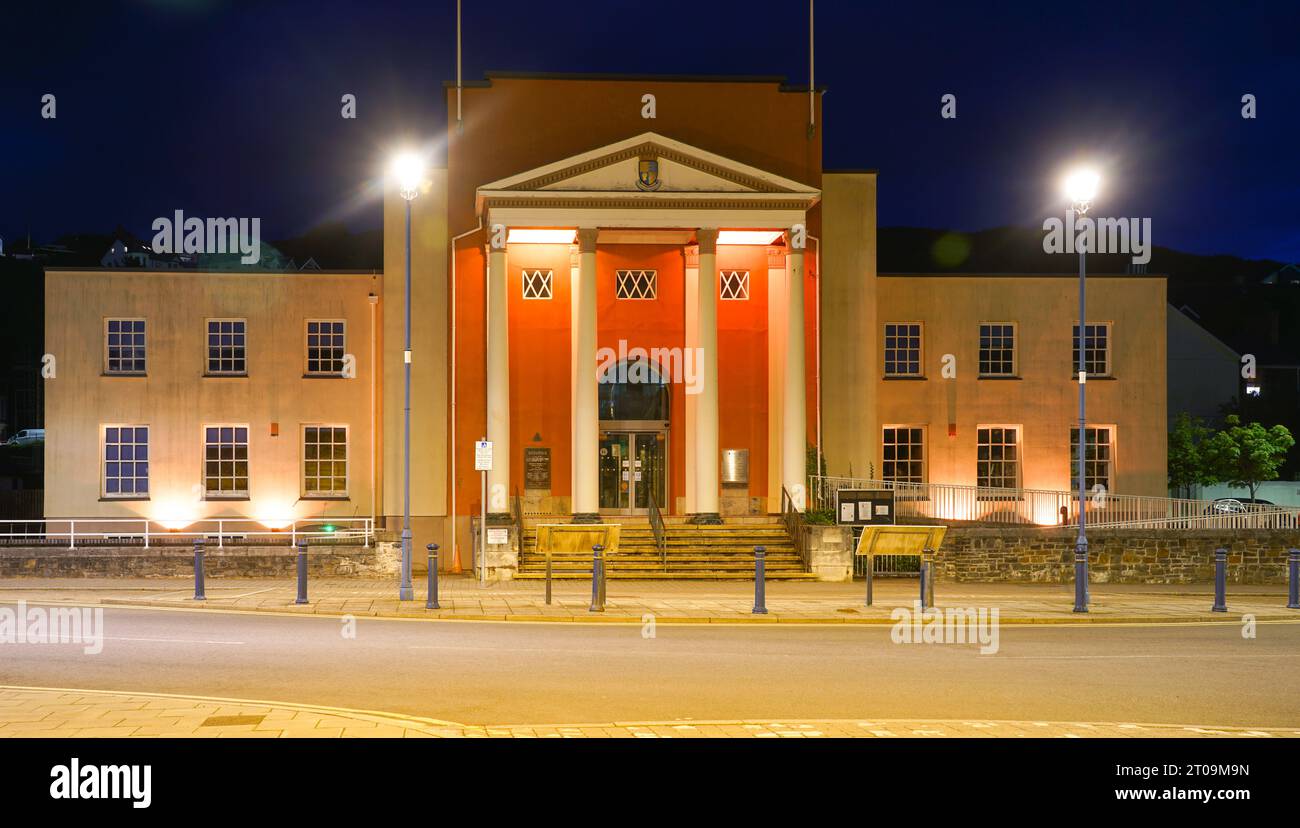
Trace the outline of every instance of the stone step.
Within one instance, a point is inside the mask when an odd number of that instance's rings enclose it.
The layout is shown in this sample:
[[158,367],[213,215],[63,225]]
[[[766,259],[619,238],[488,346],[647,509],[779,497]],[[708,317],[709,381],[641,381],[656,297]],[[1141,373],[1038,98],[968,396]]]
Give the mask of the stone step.
[[[700,561],[715,561],[721,563],[752,566],[754,562],[754,556],[735,556],[702,554],[692,555],[672,555],[661,558],[658,554],[634,555],[619,554],[612,557],[607,556],[605,560],[612,560],[616,562],[637,562],[646,561],[658,564],[665,562],[669,565],[694,563]],[[553,565],[579,563],[589,566],[592,559],[591,555],[552,556]],[[766,559],[769,566],[790,564],[795,565],[802,565],[802,559],[796,554],[785,554],[778,556],[770,556]],[[526,555],[521,557],[521,565],[535,564],[544,566],[546,555]]]
[[[754,564],[753,560],[718,558],[702,556],[696,558],[682,559],[669,559],[666,564],[656,557],[649,557],[629,559],[619,558],[611,562],[607,559],[607,567],[649,566],[675,568],[685,568],[702,566],[717,566],[727,568],[742,568],[753,569]],[[552,559],[552,566],[558,568],[581,568],[590,569],[592,563],[590,558]],[[792,557],[767,561],[765,565],[769,568],[802,568],[802,562],[798,557]],[[545,568],[545,558],[529,558],[520,562],[520,568]]]
[[[690,552],[672,552],[661,558],[669,562],[679,562],[699,560],[738,561],[752,563],[755,557],[751,554],[721,554],[704,550]],[[631,552],[622,550],[612,555],[607,555],[605,559],[619,561],[644,560],[660,561],[661,556],[655,551]],[[554,553],[550,556],[553,561],[592,561],[592,553],[567,552],[565,553]],[[766,555],[768,563],[801,560],[800,556],[792,551]],[[547,555],[527,552],[520,557],[523,562],[545,562]]]
[[[729,555],[754,555],[754,546],[762,546],[768,555],[795,550],[793,543],[786,541],[778,543],[664,543],[663,547],[670,553],[674,551],[717,550]],[[650,542],[637,542],[629,543],[620,541],[616,548],[618,552],[633,551],[658,551],[659,546]],[[543,554],[537,547],[537,542],[531,543],[525,542],[523,548],[525,554]]]
[[[683,572],[646,571],[615,571],[607,572],[607,580],[702,580],[753,581],[753,572],[707,571],[707,570]],[[767,572],[765,580],[816,580],[816,574],[799,571],[788,572]],[[590,571],[586,573],[552,572],[552,580],[590,580]],[[513,577],[520,580],[545,580],[544,572],[521,571]]]
[[[666,542],[726,542],[739,543],[751,540],[762,541],[790,541],[789,535],[783,531],[778,532],[752,533],[689,534],[685,533],[668,534],[664,536]],[[630,533],[620,533],[620,540],[636,540],[644,542],[654,542],[654,536],[649,533],[640,534]],[[526,542],[536,542],[537,534],[525,533],[523,537]]]

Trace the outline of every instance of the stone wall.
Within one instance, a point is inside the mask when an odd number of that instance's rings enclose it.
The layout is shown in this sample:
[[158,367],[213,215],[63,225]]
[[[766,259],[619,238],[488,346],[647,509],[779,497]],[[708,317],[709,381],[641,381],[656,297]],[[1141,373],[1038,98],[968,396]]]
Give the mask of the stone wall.
[[[1300,546],[1300,531],[1250,530],[1195,531],[1101,529],[1088,531],[1090,578],[1095,583],[1183,584],[1212,582],[1214,574],[1214,550],[1221,546],[1228,550],[1227,581],[1244,584],[1285,584],[1287,579],[1287,549]],[[950,528],[936,558],[939,579],[954,581],[1067,583],[1073,581],[1073,556],[1077,530],[1016,528],[994,529]]]
[[[192,577],[194,560],[192,546],[157,546],[146,549],[139,546],[91,546],[69,549],[62,547],[0,547],[0,578],[41,577]],[[308,552],[309,575],[322,576],[390,578],[399,574],[400,550],[396,543],[380,543],[374,548],[346,545],[313,546]],[[290,546],[228,546],[220,548],[210,545],[205,551],[205,574],[210,577],[247,577],[294,578],[296,573],[296,551]]]
[[818,580],[838,582],[851,581],[853,570],[853,540],[851,527],[816,525],[805,525],[803,529],[804,535],[804,545],[810,570],[817,575]]

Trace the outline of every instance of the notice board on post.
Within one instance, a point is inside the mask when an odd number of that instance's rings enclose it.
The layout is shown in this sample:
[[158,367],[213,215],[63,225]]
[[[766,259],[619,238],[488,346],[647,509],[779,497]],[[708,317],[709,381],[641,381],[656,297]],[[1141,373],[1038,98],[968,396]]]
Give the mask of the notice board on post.
[[841,489],[836,491],[835,504],[836,523],[842,525],[860,526],[877,525],[891,525],[895,523],[895,506],[894,491],[885,489]]

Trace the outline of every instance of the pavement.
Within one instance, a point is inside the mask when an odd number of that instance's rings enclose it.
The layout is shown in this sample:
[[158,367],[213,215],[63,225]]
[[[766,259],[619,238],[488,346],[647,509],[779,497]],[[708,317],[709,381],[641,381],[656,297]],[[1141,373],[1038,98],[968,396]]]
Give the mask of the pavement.
[[377,712],[315,706],[161,694],[0,686],[0,738],[805,738],[1300,738],[1300,729],[1213,727],[1130,723],[946,720],[680,721],[599,724],[476,726]]
[[[551,604],[545,603],[544,582],[509,581],[480,584],[470,576],[443,576],[439,585],[440,610],[426,610],[424,579],[418,579],[415,601],[398,602],[395,582],[341,578],[310,580],[307,604],[296,604],[296,583],[290,579],[207,578],[204,601],[195,601],[192,579],[0,579],[0,601],[13,601],[303,614],[483,621],[584,622],[642,624],[652,620],[657,624],[893,624],[895,607],[911,608],[919,593],[914,579],[877,578],[872,607],[866,607],[863,583],[767,582],[766,614],[754,614],[753,582],[661,581],[608,581],[605,612],[591,612],[591,583],[583,581],[556,581]],[[1052,624],[1238,622],[1247,614],[1259,621],[1300,620],[1300,610],[1286,609],[1286,587],[1229,585],[1226,613],[1212,613],[1212,585],[1091,585],[1089,613],[1073,613],[1073,586],[1068,584],[979,584],[938,582],[934,590],[937,607],[998,608],[1000,624]]]

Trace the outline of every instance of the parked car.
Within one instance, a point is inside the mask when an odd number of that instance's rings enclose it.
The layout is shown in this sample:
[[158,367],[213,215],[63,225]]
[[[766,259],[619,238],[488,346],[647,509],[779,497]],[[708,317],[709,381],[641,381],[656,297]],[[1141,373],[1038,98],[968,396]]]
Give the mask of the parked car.
[[[1267,500],[1255,498],[1216,498],[1205,511],[1205,515],[1216,515],[1245,514],[1253,512],[1271,512],[1285,508]],[[1264,528],[1294,528],[1297,524],[1296,515],[1282,512],[1263,519]]]
[[5,445],[24,446],[44,442],[45,438],[45,431],[42,427],[41,429],[27,429],[21,430],[15,434],[6,441]]

